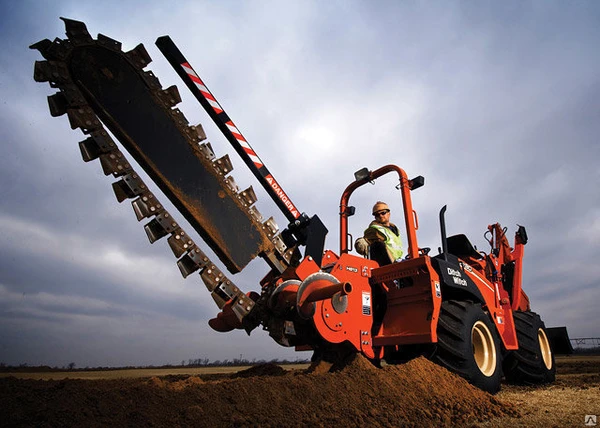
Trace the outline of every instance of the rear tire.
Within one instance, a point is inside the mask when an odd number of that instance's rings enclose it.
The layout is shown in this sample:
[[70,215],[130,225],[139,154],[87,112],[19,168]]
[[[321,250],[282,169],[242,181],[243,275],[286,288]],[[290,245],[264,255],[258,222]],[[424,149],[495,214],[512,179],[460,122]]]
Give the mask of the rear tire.
[[530,311],[515,311],[513,314],[519,347],[519,349],[508,353],[504,363],[504,373],[507,381],[516,384],[525,384],[534,385],[554,382],[556,370],[555,359],[546,332],[545,325],[538,314]]
[[502,374],[502,360],[496,328],[486,313],[482,310],[481,305],[468,302],[451,300],[442,303],[437,330],[438,341],[431,359],[434,362],[461,376],[476,387],[493,394],[499,391]]

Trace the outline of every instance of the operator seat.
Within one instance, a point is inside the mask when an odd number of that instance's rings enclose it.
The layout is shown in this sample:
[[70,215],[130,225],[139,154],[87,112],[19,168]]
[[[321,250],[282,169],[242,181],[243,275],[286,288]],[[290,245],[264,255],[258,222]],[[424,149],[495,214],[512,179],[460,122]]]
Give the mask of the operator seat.
[[447,244],[448,252],[453,255],[456,256],[464,261],[475,269],[479,271],[487,277],[490,278],[496,269],[488,255],[484,255],[476,250],[464,234],[459,234],[447,238]]
[[483,255],[476,250],[464,234],[457,234],[447,238],[447,248],[449,253],[458,257],[464,260],[468,260],[470,258],[477,260],[481,260],[484,258]]

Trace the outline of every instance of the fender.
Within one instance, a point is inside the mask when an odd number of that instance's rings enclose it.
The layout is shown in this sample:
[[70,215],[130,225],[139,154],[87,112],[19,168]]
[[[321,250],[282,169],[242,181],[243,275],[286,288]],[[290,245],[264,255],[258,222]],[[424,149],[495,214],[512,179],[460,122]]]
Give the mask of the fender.
[[477,286],[475,284],[463,270],[461,266],[458,258],[450,254],[447,254],[447,261],[438,256],[432,258],[432,265],[439,275],[442,288],[442,296],[447,289],[450,293],[458,291],[462,294],[465,293],[471,296],[477,302],[486,304],[485,300]]

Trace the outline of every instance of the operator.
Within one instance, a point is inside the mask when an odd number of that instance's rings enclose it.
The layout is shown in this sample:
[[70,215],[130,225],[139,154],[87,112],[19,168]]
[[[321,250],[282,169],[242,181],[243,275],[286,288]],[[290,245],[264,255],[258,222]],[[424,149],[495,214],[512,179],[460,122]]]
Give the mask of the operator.
[[370,252],[370,258],[376,261],[381,265],[389,264],[401,260],[403,254],[399,230],[397,226],[390,222],[391,215],[389,207],[385,202],[379,201],[373,206],[372,213],[375,218],[369,225],[365,231],[363,237],[356,240],[355,245],[356,250],[361,254],[367,256]]

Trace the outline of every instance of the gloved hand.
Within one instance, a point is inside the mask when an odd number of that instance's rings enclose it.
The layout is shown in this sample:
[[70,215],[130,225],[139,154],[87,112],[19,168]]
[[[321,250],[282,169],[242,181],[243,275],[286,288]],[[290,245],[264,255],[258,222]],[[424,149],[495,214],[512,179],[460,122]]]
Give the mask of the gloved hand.
[[357,252],[363,256],[367,256],[368,254],[369,244],[368,242],[365,238],[361,237],[356,240],[354,245]]

